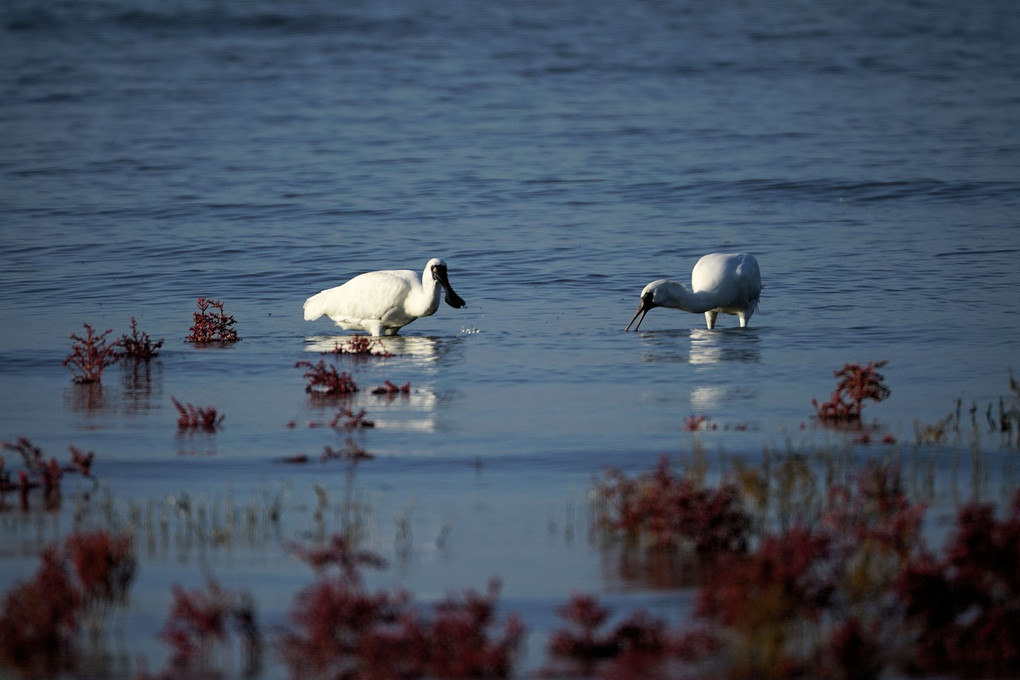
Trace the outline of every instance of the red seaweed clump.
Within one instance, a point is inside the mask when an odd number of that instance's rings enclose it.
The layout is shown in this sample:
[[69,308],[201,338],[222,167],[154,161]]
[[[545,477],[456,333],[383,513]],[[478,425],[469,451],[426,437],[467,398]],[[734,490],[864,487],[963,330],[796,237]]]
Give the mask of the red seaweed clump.
[[751,518],[742,506],[741,494],[735,485],[728,484],[716,489],[702,487],[688,477],[675,473],[667,456],[663,456],[654,470],[632,479],[626,477],[619,470],[611,469],[606,472],[606,480],[598,485],[597,492],[602,499],[609,503],[610,511],[602,520],[606,526],[645,539],[654,548],[692,547],[699,555],[723,551],[742,551],[746,549],[751,529]]
[[25,676],[53,674],[73,666],[78,632],[84,615],[83,600],[57,550],[51,547],[43,551],[40,566],[32,579],[14,586],[4,594],[0,619],[0,665],[20,670]]
[[80,630],[86,618],[101,619],[110,606],[123,604],[135,574],[136,564],[131,537],[99,530],[72,533],[61,546],[50,546],[41,551],[41,565],[31,579],[13,586],[4,593],[0,610],[0,668],[14,669],[23,677],[56,676],[62,671],[74,672],[79,656]]
[[186,431],[202,430],[210,433],[215,432],[226,416],[220,413],[213,407],[196,407],[190,403],[182,404],[174,398],[170,397],[179,415],[177,422],[179,430]]
[[334,349],[329,352],[335,355],[341,355],[357,357],[367,357],[371,356],[385,358],[393,356],[386,348],[382,341],[377,338],[371,338],[363,335],[355,334],[344,343],[346,344],[335,343]]
[[372,390],[372,394],[377,395],[381,395],[391,397],[398,395],[409,395],[411,390],[411,383],[409,382],[402,385],[397,385],[388,380],[386,380],[383,385],[377,387]]
[[1020,494],[1018,490],[1004,518],[998,519],[992,504],[970,504],[959,510],[955,532],[941,557],[926,551],[917,555],[904,567],[896,583],[896,592],[903,602],[908,630],[917,638],[909,670],[918,673],[951,673],[979,677],[1015,677],[1020,675],[1020,524]]
[[20,454],[25,468],[20,470],[16,482],[12,479],[4,458],[0,456],[0,511],[6,509],[4,498],[8,492],[18,491],[22,510],[29,510],[29,494],[32,489],[42,487],[46,509],[57,509],[60,504],[60,483],[65,473],[78,473],[95,481],[91,474],[91,467],[95,457],[93,452],[84,452],[72,445],[68,447],[71,453],[71,464],[63,466],[54,458],[45,461],[42,449],[23,436],[14,442],[2,442],[2,449]]
[[372,460],[374,456],[360,447],[353,439],[347,437],[343,448],[337,449],[327,445],[323,447],[323,452],[321,456],[322,463],[331,460],[343,460],[352,463],[356,463],[365,460]]
[[74,334],[69,337],[75,341],[72,347],[72,353],[61,363],[74,373],[73,381],[80,384],[89,384],[100,383],[104,369],[120,360],[120,347],[118,342],[107,343],[107,336],[113,331],[110,329],[98,334],[89,323],[84,323],[84,327],[86,332],[84,337]]
[[196,302],[198,309],[193,315],[194,323],[184,341],[199,344],[232,343],[240,340],[237,331],[233,328],[236,322],[233,316],[225,313],[223,302],[200,297]]
[[566,622],[565,626],[554,631],[546,647],[552,663],[544,670],[546,676],[581,678],[598,677],[632,679],[675,677],[672,673],[679,664],[689,665],[711,657],[718,652],[721,642],[712,632],[702,629],[680,633],[670,630],[663,620],[653,617],[640,608],[610,627],[611,610],[600,604],[596,596],[578,593],[557,610],[557,615]]
[[816,400],[812,400],[819,421],[829,424],[860,423],[864,401],[869,399],[879,403],[890,395],[890,389],[883,383],[884,377],[876,370],[886,365],[888,361],[869,362],[865,366],[847,363],[841,369],[834,372],[835,377],[840,379],[835,390],[828,401],[820,403]]
[[120,348],[122,358],[132,358],[139,361],[149,362],[158,355],[158,351],[164,343],[163,339],[154,342],[147,333],[138,330],[135,318],[131,316],[131,335],[123,334],[117,343]]
[[375,425],[374,421],[366,419],[367,413],[366,409],[361,409],[358,413],[354,413],[351,409],[341,407],[335,416],[330,420],[328,424],[331,428],[349,431],[367,428],[373,428]]
[[698,599],[697,616],[729,632],[728,659],[732,675],[739,677],[781,678],[806,677],[877,678],[882,669],[908,664],[918,649],[910,644],[915,637],[907,630],[904,604],[896,594],[910,564],[924,553],[921,532],[924,508],[908,501],[898,468],[873,464],[860,474],[855,487],[832,486],[821,518],[811,526],[796,524],[776,533],[765,534],[752,552],[719,554],[704,572]]
[[238,595],[222,587],[214,580],[210,580],[205,590],[197,589],[187,590],[179,585],[172,587],[173,601],[168,618],[160,632],[160,638],[170,646],[172,653],[168,665],[175,673],[164,673],[168,677],[178,677],[181,672],[201,672],[210,668],[214,649],[226,645],[231,624],[239,632],[244,645],[247,666],[251,667],[257,664],[256,657],[261,653],[261,635],[251,598]]
[[358,392],[359,388],[350,375],[345,372],[338,372],[335,366],[327,366],[324,360],[320,360],[316,365],[308,361],[299,361],[295,363],[295,368],[307,368],[306,372],[301,376],[308,380],[305,391],[309,393],[327,396],[346,396]]
[[[558,612],[569,624],[551,635],[549,653],[561,671],[565,665],[570,677],[673,677],[677,648],[710,665],[708,673],[724,677],[785,678],[805,677],[878,678],[887,672],[1011,678],[1020,674],[1020,512],[1020,491],[1002,517],[991,504],[970,504],[959,509],[954,532],[940,554],[927,548],[922,531],[926,507],[910,500],[898,466],[870,463],[850,486],[830,485],[818,514],[810,523],[796,522],[778,531],[766,531],[768,523],[760,525],[761,536],[747,536],[746,549],[702,552],[695,620],[702,627],[673,630],[639,612],[610,625],[609,612],[592,597],[577,596]],[[674,496],[704,507],[691,516],[711,517],[712,495],[687,496],[687,489],[662,463],[654,472],[631,480],[618,475],[607,485],[619,502],[616,528],[632,527],[653,537],[652,546],[675,546],[691,539],[669,521],[692,511],[670,500]]]
[[498,637],[493,630],[499,585],[494,580],[485,596],[469,590],[460,597],[449,596],[437,604],[430,619],[412,605],[410,595],[404,591],[367,593],[362,586],[361,567],[383,567],[383,561],[371,552],[358,551],[342,536],[336,536],[323,548],[292,545],[291,550],[319,573],[316,583],[297,594],[290,616],[290,628],[283,634],[279,648],[294,677],[323,678],[428,678],[502,678],[510,676],[516,651],[523,637],[523,628],[517,617],[511,616]]

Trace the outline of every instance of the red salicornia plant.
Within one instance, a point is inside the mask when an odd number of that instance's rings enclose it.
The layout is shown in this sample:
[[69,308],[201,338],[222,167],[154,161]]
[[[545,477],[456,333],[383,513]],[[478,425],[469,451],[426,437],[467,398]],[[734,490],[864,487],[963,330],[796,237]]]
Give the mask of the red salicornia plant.
[[352,463],[356,463],[365,460],[372,460],[374,456],[361,448],[352,438],[346,438],[343,449],[335,449],[327,445],[323,447],[323,452],[321,458],[323,462],[330,460],[344,460]]
[[359,551],[342,536],[335,536],[324,548],[290,545],[291,551],[315,568],[319,576],[315,584],[298,593],[290,615],[291,627],[281,636],[280,651],[295,678],[501,678],[510,675],[514,654],[523,636],[523,628],[515,616],[509,619],[501,636],[492,636],[499,585],[493,581],[486,596],[469,591],[460,598],[450,596],[435,606],[435,615],[429,620],[414,606],[408,593],[402,591],[369,593],[362,588],[361,567],[383,567],[383,561],[372,553]]
[[[333,350],[328,352],[337,355],[342,355],[358,357],[365,357],[372,356],[385,358],[393,356],[385,347],[381,340],[357,334],[355,334],[342,345],[337,341]],[[374,350],[373,347],[378,347],[378,350]]]
[[135,318],[131,316],[131,335],[123,334],[117,343],[120,348],[122,357],[135,359],[141,361],[149,361],[158,355],[158,350],[164,343],[163,339],[154,342],[147,333],[138,330]]
[[891,390],[883,383],[884,377],[877,370],[886,365],[888,361],[878,361],[862,366],[858,364],[847,364],[833,374],[840,380],[828,401],[822,403],[812,400],[819,420],[826,423],[842,424],[860,421],[864,401],[869,399],[878,402],[888,397]]
[[13,443],[9,442],[4,442],[1,447],[6,450],[18,453],[21,457],[26,467],[34,471],[42,467],[43,463],[43,453],[41,448],[33,444],[27,438],[21,437]]
[[637,610],[610,628],[611,609],[600,604],[595,596],[578,593],[572,596],[567,604],[558,608],[557,613],[568,625],[553,632],[549,639],[547,651],[552,658],[552,665],[546,668],[544,675],[552,677],[589,678],[593,677],[641,680],[645,678],[698,677],[681,673],[681,666],[690,673],[692,663],[709,658],[719,650],[721,642],[713,633],[703,630],[680,633],[669,630],[663,620],[652,617],[642,610]]
[[41,565],[33,578],[10,589],[4,594],[0,622],[0,664],[5,667],[19,669],[26,676],[52,674],[71,665],[74,657],[75,643],[83,615],[82,595],[74,585],[66,567],[55,548],[43,550]]
[[96,455],[92,451],[84,452],[80,449],[72,445],[68,446],[72,456],[71,464],[73,469],[80,473],[84,477],[91,478],[91,466]]
[[171,396],[173,403],[179,414],[177,422],[179,430],[203,430],[207,432],[215,432],[226,416],[219,414],[214,407],[195,407],[190,403],[182,404]]
[[[1013,677],[1020,674],[1020,550],[1020,491],[1002,518],[991,505],[969,505],[960,509],[956,532],[941,555],[927,549],[922,530],[926,508],[909,500],[898,466],[870,463],[847,486],[833,484],[804,524],[798,520],[773,533],[765,522],[743,549],[702,552],[696,618],[704,627],[681,636],[646,617],[625,619],[612,629],[607,610],[591,598],[578,596],[559,612],[569,625],[551,636],[549,650],[554,659],[573,668],[572,677],[697,677],[689,667],[674,669],[670,649],[699,650],[712,677],[783,678],[806,677],[877,678],[886,673],[976,675],[983,677]],[[669,498],[678,483],[661,466],[654,474],[610,483],[615,495],[630,499],[619,516],[644,531],[666,526],[665,535],[687,535],[663,517],[664,503],[643,498]],[[703,524],[711,525],[713,494],[698,496],[677,495],[701,510],[677,509],[671,514],[703,517]],[[778,478],[777,494],[786,488]]]
[[103,531],[71,533],[63,546],[49,546],[42,551],[40,566],[32,579],[14,586],[4,594],[0,614],[0,669],[15,669],[21,677],[51,677],[73,669],[77,659],[78,635],[83,620],[92,617],[96,626],[109,607],[123,604],[135,572],[136,563],[129,535],[116,536]]
[[738,677],[775,678],[808,677],[871,678],[911,656],[910,635],[904,635],[902,605],[895,600],[895,583],[904,569],[923,548],[921,533],[924,509],[907,500],[898,468],[874,464],[860,474],[855,487],[832,486],[820,520],[809,526],[796,524],[780,532],[765,535],[751,552],[719,554],[704,572],[696,614],[728,630],[731,675]]
[[160,633],[160,637],[172,648],[172,654],[165,677],[184,677],[181,673],[194,673],[204,678],[211,669],[211,657],[214,649],[227,643],[231,623],[240,634],[245,652],[245,665],[250,668],[257,667],[257,659],[261,652],[261,633],[258,625],[253,602],[250,597],[239,596],[223,588],[215,581],[210,581],[205,591],[198,589],[189,591],[178,585],[173,586],[173,601],[169,616]]
[[604,525],[642,539],[652,547],[693,548],[699,555],[722,551],[743,551],[746,547],[751,528],[751,518],[743,508],[739,489],[734,485],[725,485],[717,489],[703,488],[688,477],[675,473],[667,456],[663,456],[652,472],[630,479],[617,470],[606,470],[606,480],[595,489],[609,510],[601,520]]
[[351,376],[345,372],[338,372],[335,366],[327,366],[324,360],[320,360],[316,365],[306,361],[299,361],[295,363],[295,368],[307,368],[302,377],[308,379],[305,392],[327,396],[347,396],[360,390]]
[[68,446],[71,453],[71,466],[61,466],[55,457],[45,461],[41,448],[32,444],[28,439],[22,437],[14,442],[3,442],[1,446],[5,450],[16,452],[21,456],[25,468],[19,472],[17,484],[10,478],[10,474],[5,468],[5,460],[0,456],[0,497],[10,491],[19,490],[22,510],[28,510],[29,491],[42,485],[46,507],[52,509],[60,505],[60,482],[65,473],[78,473],[91,478],[91,467],[95,454],[91,452],[86,453],[74,446]]
[[334,534],[325,545],[311,545],[294,542],[286,543],[284,547],[292,554],[313,569],[317,574],[321,574],[335,567],[343,580],[355,586],[361,586],[362,582],[361,570],[366,567],[376,569],[383,569],[388,565],[383,558],[372,552],[357,549],[352,541],[340,534]]
[[200,297],[196,302],[198,309],[193,315],[195,324],[190,328],[190,334],[185,338],[186,342],[201,344],[238,342],[240,339],[233,327],[236,322],[233,316],[225,313],[223,302]]
[[961,677],[1020,677],[1020,518],[1020,494],[1018,490],[1004,517],[998,518],[991,504],[971,504],[959,510],[955,532],[942,557],[926,551],[914,556],[901,572],[896,584],[896,592],[905,604],[905,616],[909,631],[917,639],[908,670],[924,674],[957,674]]
[[329,426],[336,429],[341,429],[348,431],[365,428],[373,428],[375,425],[374,421],[366,419],[367,412],[364,408],[355,414],[350,408],[341,407],[333,418],[329,421]]
[[[65,550],[77,576],[78,582],[86,604],[96,607],[104,607],[125,602],[136,571],[137,562],[134,555],[132,538],[129,534],[115,535],[105,531],[98,530],[73,533],[65,541]],[[96,616],[102,616],[102,612],[98,612]]]
[[372,390],[372,394],[377,395],[382,395],[392,397],[396,395],[409,395],[411,391],[411,383],[409,382],[402,385],[397,385],[388,380],[386,380],[383,385],[377,387]]
[[710,425],[710,420],[708,416],[703,414],[698,416],[692,415],[685,419],[683,429],[689,432],[694,432],[703,430],[714,429],[714,425]]
[[98,334],[89,323],[84,323],[86,333],[84,337],[74,334],[69,337],[76,342],[72,347],[72,352],[63,362],[74,374],[73,381],[77,383],[99,383],[104,369],[113,364],[119,359],[119,346],[117,342],[107,344],[107,337],[112,331],[110,329]]

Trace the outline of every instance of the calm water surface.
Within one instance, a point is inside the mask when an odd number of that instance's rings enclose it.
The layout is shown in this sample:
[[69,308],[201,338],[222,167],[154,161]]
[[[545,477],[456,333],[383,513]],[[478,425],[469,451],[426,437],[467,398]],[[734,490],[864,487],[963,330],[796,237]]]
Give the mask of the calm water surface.
[[[356,489],[367,507],[366,544],[392,562],[372,583],[407,586],[421,602],[501,577],[506,608],[521,612],[534,632],[525,668],[541,664],[541,633],[553,624],[553,608],[578,588],[671,613],[686,611],[692,593],[625,577],[614,556],[587,541],[589,480],[607,466],[646,470],[663,451],[687,459],[700,447],[717,475],[733,457],[757,461],[766,449],[844,446],[840,436],[811,425],[811,398],[827,398],[841,364],[884,359],[891,398],[864,411],[900,444],[857,448],[860,456],[911,454],[915,423],[933,423],[957,407],[997,405],[1020,358],[1020,319],[1013,313],[1020,284],[1020,10],[1012,3],[792,3],[780,8],[741,2],[336,3],[76,2],[12,0],[0,10],[0,337],[0,438],[28,437],[49,455],[64,457],[69,443],[96,453],[95,469],[123,522],[132,505],[159,508],[187,493],[197,506],[283,507],[281,526],[217,551],[180,543],[143,550],[124,655],[142,651],[158,669],[163,650],[152,638],[163,621],[172,582],[200,583],[211,573],[228,587],[253,590],[267,620],[279,620],[310,574],[279,547],[280,540],[327,535],[341,525],[344,489]],[[343,463],[284,465],[281,458],[343,445],[343,436],[307,424],[328,420],[335,408],[309,399],[296,361],[312,360],[342,337],[327,321],[303,322],[303,299],[365,270],[421,267],[434,255],[447,259],[452,284],[469,305],[416,322],[385,344],[394,357],[345,365],[364,390],[350,401],[378,425],[355,440],[373,455],[349,483]],[[686,282],[699,255],[717,250],[754,252],[766,283],[760,310],[743,332],[729,316],[711,333],[700,315],[655,309],[637,333],[624,333],[645,283],[666,275]],[[76,386],[62,363],[83,323],[127,333],[131,319],[166,346],[150,367],[107,369],[100,391]],[[59,514],[4,512],[0,586],[32,573],[38,548],[72,527],[73,484]],[[223,300],[243,340],[234,347],[201,349],[183,342],[200,295]],[[223,411],[227,420],[216,435],[180,435],[171,397]],[[386,380],[413,385],[412,395],[390,400],[367,393]],[[683,430],[690,415],[707,415],[715,428],[695,435]],[[988,495],[1008,486],[995,468],[975,491]],[[314,520],[317,483],[331,500],[323,522]],[[998,437],[985,433],[980,446],[993,458],[1004,453]]]

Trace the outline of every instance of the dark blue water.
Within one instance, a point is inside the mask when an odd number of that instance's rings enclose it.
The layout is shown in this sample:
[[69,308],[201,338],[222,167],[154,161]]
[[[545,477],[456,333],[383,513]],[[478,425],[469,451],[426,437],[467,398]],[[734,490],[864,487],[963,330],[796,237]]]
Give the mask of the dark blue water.
[[[0,10],[0,438],[28,437],[51,455],[63,456],[69,443],[97,453],[96,471],[119,504],[163,502],[185,490],[211,504],[229,491],[240,505],[284,497],[292,536],[312,531],[313,485],[324,482],[335,501],[344,490],[344,466],[285,466],[278,459],[343,443],[334,432],[306,426],[332,412],[308,398],[296,363],[334,345],[336,332],[327,321],[303,322],[304,298],[371,268],[422,268],[429,257],[443,256],[467,310],[444,307],[385,344],[395,357],[346,366],[365,389],[352,401],[378,423],[358,441],[378,458],[359,467],[357,483],[374,505],[368,545],[398,563],[380,582],[404,584],[425,599],[502,576],[507,600],[540,622],[573,588],[646,593],[621,579],[587,541],[566,539],[567,514],[585,515],[588,479],[607,464],[642,470],[663,451],[683,456],[699,445],[721,470],[727,457],[758,458],[765,449],[842,446],[840,435],[813,426],[811,399],[828,397],[841,364],[884,359],[891,398],[864,410],[898,445],[864,447],[863,455],[905,455],[915,448],[914,428],[975,404],[985,451],[1002,452],[1001,439],[985,428],[984,410],[1009,393],[1008,371],[1020,369],[1020,323],[1014,310],[1020,285],[1020,10],[1012,2],[698,3],[259,2],[8,2]],[[645,283],[666,275],[686,282],[699,255],[718,250],[755,253],[766,285],[760,309],[744,332],[728,317],[709,333],[701,315],[655,309],[637,334],[623,332]],[[242,558],[149,556],[132,612],[144,634],[159,629],[172,580],[200,582],[204,563],[229,587],[251,586],[269,611],[284,609],[307,573],[268,540]],[[74,386],[62,362],[83,322],[125,333],[133,315],[141,329],[167,342],[158,360],[140,372],[110,367],[99,391]],[[199,296],[223,300],[244,340],[230,349],[198,349],[184,341]],[[227,418],[217,435],[179,436],[171,398],[218,408]],[[0,567],[4,584],[31,572],[36,545],[69,528],[67,518]],[[389,401],[366,393],[385,380],[414,385],[412,396]],[[411,552],[397,550],[394,516],[415,528]],[[690,415],[707,415],[715,428],[692,436],[683,426]],[[8,530],[25,539],[25,524],[10,520]],[[442,550],[434,538],[452,526]]]

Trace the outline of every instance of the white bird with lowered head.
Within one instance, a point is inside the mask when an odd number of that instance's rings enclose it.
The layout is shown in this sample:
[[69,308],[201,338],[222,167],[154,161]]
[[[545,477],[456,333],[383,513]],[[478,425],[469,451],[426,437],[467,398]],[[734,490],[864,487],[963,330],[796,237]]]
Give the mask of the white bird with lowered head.
[[740,327],[745,327],[758,306],[762,287],[759,266],[754,256],[743,253],[733,254],[713,253],[701,257],[693,269],[690,291],[678,281],[660,279],[649,283],[642,291],[637,312],[625,330],[637,321],[634,331],[638,330],[648,311],[656,307],[668,307],[695,313],[704,313],[708,329],[714,329],[717,316],[720,312],[738,316]]
[[435,258],[429,260],[419,280],[418,274],[410,270],[386,270],[369,272],[358,275],[340,286],[328,289],[310,297],[304,302],[304,319],[310,322],[326,315],[343,329],[368,331],[373,336],[394,335],[404,326],[419,318],[435,314],[440,304],[440,289],[445,290],[445,300],[452,308],[463,308],[467,304],[453,290],[448,279],[447,266],[443,260]]

